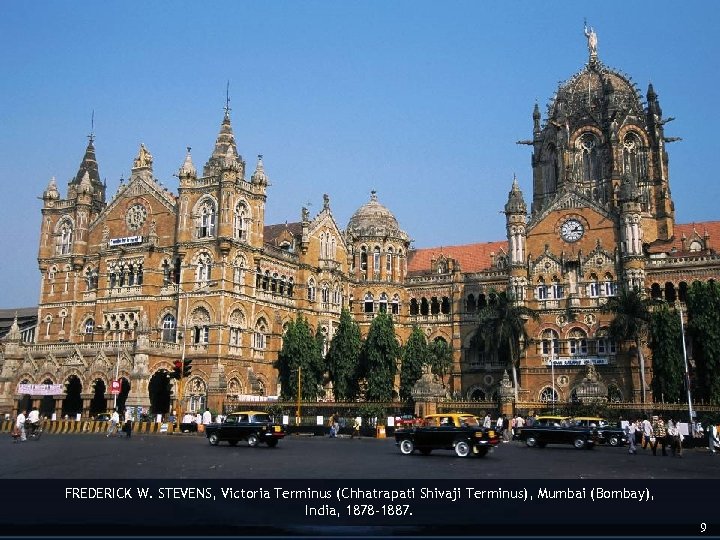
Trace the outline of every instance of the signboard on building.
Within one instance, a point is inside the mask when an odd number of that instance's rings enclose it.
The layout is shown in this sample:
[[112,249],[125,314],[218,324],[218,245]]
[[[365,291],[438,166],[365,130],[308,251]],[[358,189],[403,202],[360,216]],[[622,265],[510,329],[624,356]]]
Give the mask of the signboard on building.
[[120,394],[121,388],[121,384],[120,380],[115,380],[111,381],[111,394],[116,395]]
[[51,395],[64,394],[64,384],[31,384],[19,383],[17,389],[17,394],[28,395]]
[[108,245],[111,247],[122,245],[142,243],[144,237],[140,236],[128,236],[130,237],[113,238],[109,240]]
[[[606,365],[610,362],[607,357],[558,357],[552,359],[552,364],[555,366],[583,366],[591,364],[598,365]],[[546,365],[550,365],[551,359],[545,359],[544,364]]]

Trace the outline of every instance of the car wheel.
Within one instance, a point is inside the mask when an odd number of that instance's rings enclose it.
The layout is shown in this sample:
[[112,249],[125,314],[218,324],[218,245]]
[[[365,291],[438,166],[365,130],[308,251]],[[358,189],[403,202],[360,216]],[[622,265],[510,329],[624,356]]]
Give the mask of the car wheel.
[[248,445],[251,447],[255,447],[258,445],[259,441],[257,434],[253,433],[248,436]]
[[470,452],[470,447],[466,441],[457,441],[455,445],[455,452],[458,457],[467,457]]
[[414,450],[414,444],[411,440],[407,439],[403,439],[400,443],[399,448],[400,446],[400,450],[403,455],[411,455]]
[[277,446],[278,442],[278,440],[276,439],[269,439],[267,442],[268,447],[270,447],[272,448]]
[[420,453],[425,456],[430,455],[432,451],[432,449],[428,448],[421,448],[423,449],[419,449]]
[[213,433],[208,436],[208,440],[210,444],[211,445],[215,446],[218,445],[219,441],[217,434]]
[[574,441],[573,444],[576,449],[580,449],[584,448],[586,443],[585,439],[581,437],[577,437]]
[[231,446],[235,446],[239,443],[238,442],[237,440],[231,440],[229,441],[228,441]]
[[531,436],[526,439],[526,445],[529,447],[534,447],[538,446],[537,440],[536,438]]
[[619,446],[619,437],[615,436],[611,436],[609,440],[609,445],[614,447]]

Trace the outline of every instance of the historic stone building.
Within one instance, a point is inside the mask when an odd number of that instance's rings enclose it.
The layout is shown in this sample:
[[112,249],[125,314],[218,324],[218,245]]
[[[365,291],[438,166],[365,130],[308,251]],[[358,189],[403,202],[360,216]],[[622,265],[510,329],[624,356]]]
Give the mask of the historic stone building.
[[[109,202],[100,179],[93,137],[63,199],[53,178],[44,193],[38,260],[42,280],[35,332],[21,334],[16,321],[2,341],[0,363],[0,412],[11,412],[33,400],[47,412],[92,414],[111,405],[110,381],[122,378],[121,403],[167,413],[177,389],[167,376],[179,358],[192,358],[192,372],[185,388],[185,409],[227,406],[243,398],[278,394],[278,376],[274,367],[286,323],[301,314],[332,339],[343,307],[349,308],[365,335],[376,313],[391,312],[402,344],[417,324],[431,340],[444,340],[453,348],[454,364],[447,382],[447,395],[472,399],[496,399],[507,366],[483,357],[475,343],[478,314],[494,292],[510,288],[518,301],[540,313],[540,321],[527,321],[531,342],[520,362],[520,401],[567,400],[584,396],[590,364],[594,383],[610,400],[642,401],[636,353],[608,339],[609,316],[600,308],[623,284],[644,288],[651,296],[683,301],[686,286],[694,280],[718,279],[720,262],[711,240],[720,236],[720,222],[676,225],[670,188],[664,117],[652,84],[643,98],[628,77],[600,62],[590,33],[588,64],[559,87],[543,119],[537,104],[532,115],[532,139],[519,142],[532,146],[532,194],[529,206],[514,179],[505,206],[506,240],[440,248],[413,249],[408,235],[374,193],[342,229],[333,217],[328,196],[317,216],[302,208],[300,221],[275,225],[264,223],[268,181],[261,155],[251,175],[237,148],[227,109],[213,151],[199,175],[189,152],[179,169],[178,195],[166,191],[153,175],[152,156],[142,144],[129,177]],[[22,395],[20,384],[57,384],[54,396]],[[647,380],[653,376],[648,358]]]

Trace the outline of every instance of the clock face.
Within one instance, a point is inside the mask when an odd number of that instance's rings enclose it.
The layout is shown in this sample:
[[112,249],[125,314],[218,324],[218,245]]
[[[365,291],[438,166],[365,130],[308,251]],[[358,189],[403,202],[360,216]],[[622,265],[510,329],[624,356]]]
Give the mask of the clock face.
[[134,230],[138,229],[142,226],[145,221],[147,217],[147,210],[143,205],[138,203],[131,206],[127,212],[126,217],[126,221],[127,225],[130,230]]
[[575,242],[581,239],[584,233],[584,228],[582,224],[578,220],[574,219],[567,219],[562,225],[560,229],[560,234],[563,240],[570,242]]

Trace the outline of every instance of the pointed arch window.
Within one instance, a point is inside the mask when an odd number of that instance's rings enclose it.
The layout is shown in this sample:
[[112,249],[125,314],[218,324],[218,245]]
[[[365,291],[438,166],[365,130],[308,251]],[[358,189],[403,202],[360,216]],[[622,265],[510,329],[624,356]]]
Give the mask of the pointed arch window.
[[551,288],[551,297],[554,299],[560,299],[564,298],[564,288],[557,276],[553,276]]
[[166,314],[162,320],[162,341],[165,342],[171,342],[171,343],[176,341],[176,318],[171,314]]
[[418,315],[419,311],[419,306],[417,301],[414,297],[410,300],[409,311],[411,316],[413,316]]
[[235,239],[245,242],[248,240],[248,233],[250,218],[249,208],[245,202],[241,202],[236,205],[234,215],[234,235]]
[[56,251],[57,255],[65,255],[71,253],[73,238],[73,230],[72,223],[67,219],[61,220],[58,230],[57,250]]
[[603,291],[606,296],[616,296],[617,292],[617,284],[612,275],[607,272],[604,277]]
[[570,354],[573,356],[587,356],[588,352],[587,336],[583,330],[577,328],[570,331],[568,338]]
[[391,311],[393,315],[399,315],[400,311],[400,299],[398,294],[394,294],[391,304]]
[[537,282],[536,295],[538,300],[546,300],[548,297],[548,289],[543,277],[539,277]]
[[316,286],[314,278],[310,278],[309,282],[308,280],[307,298],[309,301],[314,302],[316,298]]
[[598,140],[592,133],[586,133],[578,139],[577,145],[577,149],[579,153],[579,176],[578,180],[585,184],[590,184],[598,180],[600,176],[599,171]]
[[638,181],[644,179],[646,167],[645,160],[645,152],[642,146],[641,140],[637,134],[630,132],[624,137],[622,147],[623,173],[629,177]]
[[263,318],[262,318],[257,321],[254,332],[253,337],[253,348],[257,350],[264,351],[267,346],[267,324]]
[[554,403],[558,401],[558,396],[557,391],[550,387],[544,387],[541,391],[539,397],[540,401],[546,403]]
[[599,297],[601,293],[601,289],[598,277],[595,273],[590,275],[590,281],[588,286],[588,290],[589,296],[594,298]]
[[616,342],[609,337],[609,332],[607,328],[602,328],[597,331],[596,336],[596,346],[597,354],[601,356],[616,355]]
[[216,206],[213,200],[209,199],[204,199],[199,206],[196,219],[196,234],[197,238],[203,238],[214,237],[216,233]]
[[374,311],[374,299],[372,294],[371,293],[367,293],[364,298],[364,312],[367,313],[373,313]]
[[90,267],[86,269],[85,276],[86,281],[87,285],[87,291],[93,291],[97,289],[98,285],[98,274],[97,269]]
[[235,285],[243,285],[245,278],[245,271],[247,264],[244,256],[237,256],[233,263],[233,281]]
[[387,294],[384,292],[380,294],[379,301],[379,312],[382,313],[387,313],[388,298]]
[[362,271],[366,271],[367,269],[368,257],[366,245],[361,247],[360,260],[360,266]]
[[556,358],[560,353],[560,343],[558,333],[551,329],[545,329],[541,335],[541,339],[542,355],[551,358]]
[[380,258],[381,254],[380,252],[380,248],[376,246],[374,249],[373,254],[373,268],[374,272],[379,272],[380,270]]
[[208,253],[201,253],[198,257],[197,261],[196,276],[196,281],[200,283],[205,283],[211,279],[212,259]]
[[328,284],[323,282],[321,292],[322,301],[325,305],[326,304],[330,302],[330,288]]
[[392,268],[393,248],[389,247],[386,254],[386,267],[385,269],[388,275],[392,276]]

